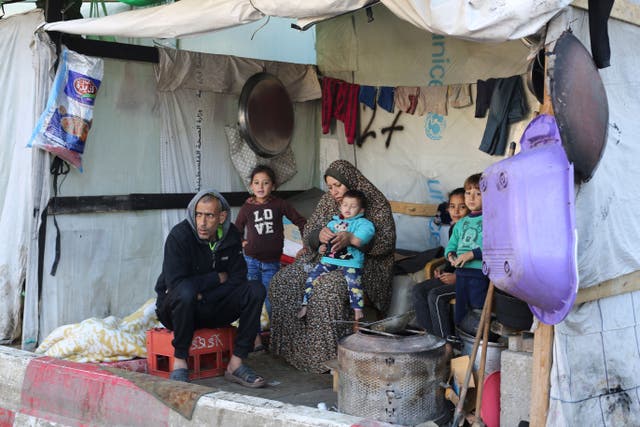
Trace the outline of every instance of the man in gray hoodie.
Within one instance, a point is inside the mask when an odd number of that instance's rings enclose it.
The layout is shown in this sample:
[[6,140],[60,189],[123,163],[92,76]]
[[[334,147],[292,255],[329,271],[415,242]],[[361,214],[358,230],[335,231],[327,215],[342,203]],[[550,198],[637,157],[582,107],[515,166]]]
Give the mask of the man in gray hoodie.
[[170,378],[174,380],[189,381],[187,362],[188,352],[195,330],[201,328],[213,328],[227,325],[239,318],[239,323],[233,352],[225,374],[225,379],[249,387],[263,387],[266,381],[242,362],[253,347],[255,337],[259,330],[260,315],[265,297],[265,289],[259,281],[246,281],[247,269],[242,250],[241,235],[230,220],[230,209],[226,200],[216,190],[202,190],[192,199],[187,208],[187,218],[173,227],[165,242],[163,266],[155,288],[157,295],[156,312],[163,325],[174,332],[173,346],[175,359]]

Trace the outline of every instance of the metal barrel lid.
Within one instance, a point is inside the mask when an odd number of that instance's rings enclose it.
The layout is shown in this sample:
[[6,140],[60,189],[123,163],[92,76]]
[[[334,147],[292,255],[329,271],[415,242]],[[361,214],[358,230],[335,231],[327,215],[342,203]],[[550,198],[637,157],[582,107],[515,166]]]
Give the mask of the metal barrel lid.
[[344,337],[339,343],[339,346],[347,350],[358,352],[377,353],[413,353],[426,352],[442,348],[447,343],[444,339],[430,334],[390,337],[360,332]]

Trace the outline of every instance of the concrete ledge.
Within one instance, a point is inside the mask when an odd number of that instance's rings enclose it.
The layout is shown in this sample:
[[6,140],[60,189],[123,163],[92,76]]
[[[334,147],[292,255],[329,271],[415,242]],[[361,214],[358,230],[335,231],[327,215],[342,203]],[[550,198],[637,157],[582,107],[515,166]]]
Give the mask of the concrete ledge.
[[[38,357],[34,354],[6,347],[0,346],[0,377],[3,381],[0,385],[0,410],[16,412],[20,410],[21,406],[21,394],[23,387],[23,383],[28,364],[34,359]],[[0,420],[4,419],[0,414]],[[1,421],[0,425],[5,425]]]
[[63,361],[7,347],[0,347],[0,377],[4,379],[0,385],[0,425],[5,426],[35,425],[40,426],[76,426],[81,425],[104,426],[150,426],[193,426],[197,425],[251,427],[259,426],[296,427],[320,426],[327,427],[386,427],[390,424],[308,407],[293,405],[266,399],[219,391],[203,396],[198,400],[192,419],[188,420],[166,406],[128,380],[102,370],[94,365]]

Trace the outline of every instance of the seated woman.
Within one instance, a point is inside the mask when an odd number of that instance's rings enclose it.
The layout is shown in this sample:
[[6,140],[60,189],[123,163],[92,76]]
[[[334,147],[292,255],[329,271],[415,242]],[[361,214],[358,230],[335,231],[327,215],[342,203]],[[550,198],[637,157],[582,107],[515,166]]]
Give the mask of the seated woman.
[[343,160],[336,160],[328,168],[324,177],[329,191],[323,195],[305,227],[303,237],[307,253],[290,265],[280,270],[272,279],[269,292],[272,308],[270,352],[281,356],[290,364],[300,370],[319,373],[327,371],[325,362],[336,358],[338,340],[349,332],[351,328],[336,321],[350,319],[348,290],[344,277],[340,272],[333,272],[322,276],[314,282],[314,295],[308,304],[306,314],[301,320],[297,316],[308,273],[318,260],[318,246],[331,240],[332,245],[346,245],[348,237],[340,232],[334,236],[325,226],[334,216],[340,214],[339,207],[342,196],[347,190],[358,190],[364,192],[369,207],[365,215],[375,226],[376,234],[372,241],[364,248],[365,258],[361,285],[368,300],[382,313],[386,312],[391,299],[393,256],[396,238],[395,227],[390,205],[382,193],[351,164]]

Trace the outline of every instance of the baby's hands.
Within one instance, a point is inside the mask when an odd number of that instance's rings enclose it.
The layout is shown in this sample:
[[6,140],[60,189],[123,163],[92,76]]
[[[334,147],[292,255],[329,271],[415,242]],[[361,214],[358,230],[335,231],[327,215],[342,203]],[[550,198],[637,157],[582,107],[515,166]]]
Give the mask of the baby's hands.
[[327,249],[327,245],[325,244],[321,244],[318,249],[318,252],[321,254],[325,254]]
[[332,240],[335,235],[329,228],[325,227],[320,230],[319,237],[320,242],[325,244]]

